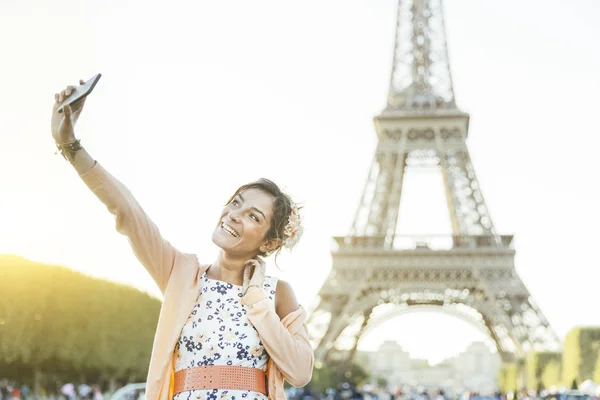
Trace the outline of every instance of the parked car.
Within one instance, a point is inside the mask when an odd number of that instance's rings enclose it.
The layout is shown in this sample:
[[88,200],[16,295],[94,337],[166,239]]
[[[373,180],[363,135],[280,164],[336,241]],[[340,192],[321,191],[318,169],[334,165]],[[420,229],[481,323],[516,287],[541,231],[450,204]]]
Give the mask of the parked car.
[[595,398],[578,390],[568,390],[563,392],[551,393],[542,393],[542,396],[539,396],[544,400],[591,400]]
[[117,390],[110,398],[110,400],[145,400],[145,391],[146,383],[135,383],[131,384],[128,384]]

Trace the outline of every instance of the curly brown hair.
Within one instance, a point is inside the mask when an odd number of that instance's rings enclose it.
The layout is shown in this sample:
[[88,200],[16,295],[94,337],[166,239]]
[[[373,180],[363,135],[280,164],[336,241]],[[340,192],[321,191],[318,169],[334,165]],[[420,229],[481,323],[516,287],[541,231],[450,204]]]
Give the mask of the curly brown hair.
[[[265,178],[260,178],[259,180],[240,186],[227,202],[228,204],[239,194],[249,189],[254,188],[259,189],[272,196],[274,204],[273,207],[273,216],[271,221],[271,225],[265,236],[265,240],[279,239],[283,242],[285,238],[284,231],[292,210],[292,199],[280,189],[279,186],[272,181]],[[259,253],[259,255],[265,257],[270,255],[276,251],[275,260],[280,253],[283,246],[281,244],[277,249],[269,253]]]

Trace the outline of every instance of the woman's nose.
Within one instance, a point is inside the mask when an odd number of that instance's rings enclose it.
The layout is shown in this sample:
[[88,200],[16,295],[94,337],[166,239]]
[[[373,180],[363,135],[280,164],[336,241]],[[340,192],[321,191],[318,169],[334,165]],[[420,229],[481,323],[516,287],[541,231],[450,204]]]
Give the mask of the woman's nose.
[[239,214],[234,211],[233,211],[229,213],[228,216],[229,219],[235,222],[239,222],[240,218]]

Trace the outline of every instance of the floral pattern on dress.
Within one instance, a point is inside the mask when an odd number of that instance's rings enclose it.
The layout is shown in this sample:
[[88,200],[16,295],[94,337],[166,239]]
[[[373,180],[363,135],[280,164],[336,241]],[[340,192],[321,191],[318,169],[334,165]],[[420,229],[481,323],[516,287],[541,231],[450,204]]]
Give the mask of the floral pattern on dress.
[[[249,322],[246,315],[247,307],[240,302],[242,295],[242,286],[208,278],[205,272],[201,278],[201,289],[195,305],[182,329],[174,350],[175,362],[175,371],[197,366],[216,365],[228,365],[258,368],[266,371],[269,358],[256,329]],[[206,389],[183,392],[175,395],[173,400],[267,400],[267,396],[259,392],[244,390]],[[278,278],[266,276],[263,286],[274,308],[274,299]]]

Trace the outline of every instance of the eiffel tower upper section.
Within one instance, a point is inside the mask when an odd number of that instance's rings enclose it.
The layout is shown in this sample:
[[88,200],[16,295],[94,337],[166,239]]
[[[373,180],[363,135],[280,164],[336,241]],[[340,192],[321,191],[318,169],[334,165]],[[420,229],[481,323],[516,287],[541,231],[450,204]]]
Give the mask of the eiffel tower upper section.
[[478,184],[467,147],[466,140],[468,133],[469,115],[457,108],[449,63],[445,31],[444,16],[441,0],[415,0],[411,1],[399,1],[393,60],[386,108],[373,120],[379,140],[375,156],[351,232],[355,236],[384,236],[389,239],[394,236],[405,170],[415,167],[436,165],[440,167],[443,175],[453,234],[459,236],[485,236],[498,245],[503,241],[496,233]]
[[441,1],[417,1],[411,2],[399,2],[398,9],[393,61],[387,104],[384,114],[396,111],[408,113],[429,113],[439,110],[457,111],[447,49],[444,18]]

